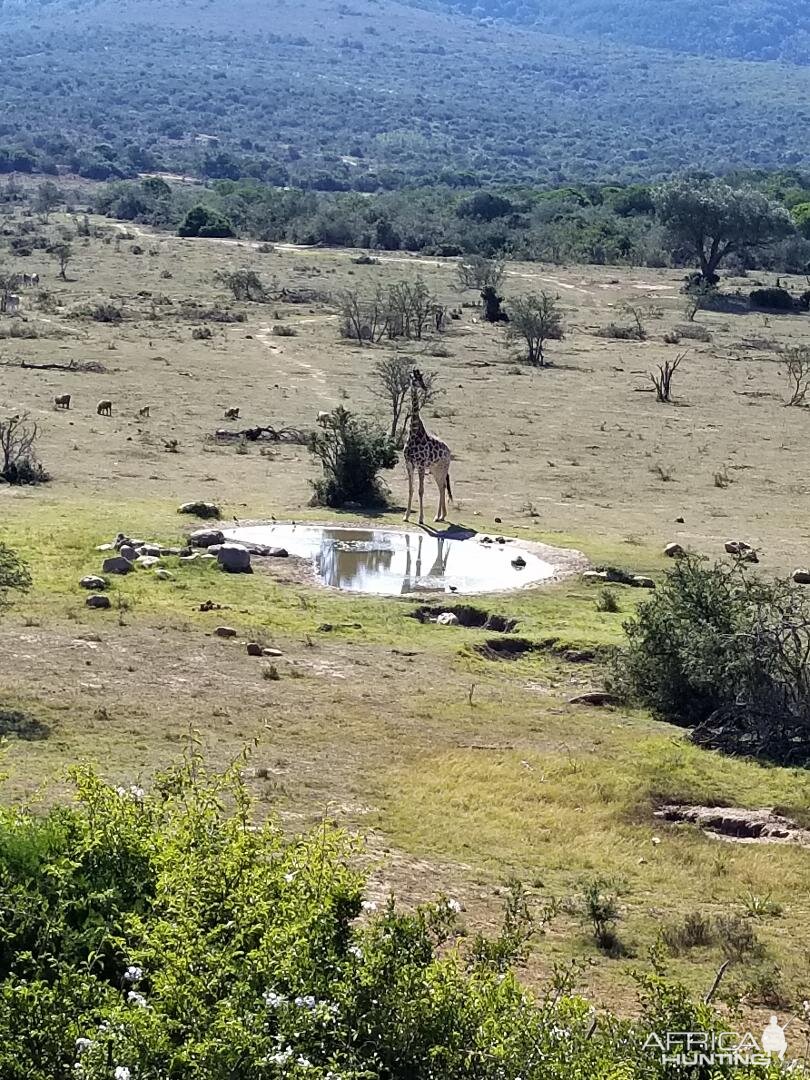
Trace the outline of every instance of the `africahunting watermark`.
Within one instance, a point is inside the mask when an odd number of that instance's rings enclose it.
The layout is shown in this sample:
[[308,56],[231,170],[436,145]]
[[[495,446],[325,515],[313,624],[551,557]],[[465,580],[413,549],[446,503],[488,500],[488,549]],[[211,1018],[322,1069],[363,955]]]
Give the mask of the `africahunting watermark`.
[[724,1031],[676,1031],[653,1033],[646,1039],[643,1049],[657,1056],[663,1064],[685,1067],[730,1065],[744,1067],[769,1065],[778,1060],[788,1067],[792,1064],[786,1057],[788,1046],[785,1031],[786,1025],[780,1025],[777,1016],[771,1016],[770,1021],[759,1037],[750,1032]]

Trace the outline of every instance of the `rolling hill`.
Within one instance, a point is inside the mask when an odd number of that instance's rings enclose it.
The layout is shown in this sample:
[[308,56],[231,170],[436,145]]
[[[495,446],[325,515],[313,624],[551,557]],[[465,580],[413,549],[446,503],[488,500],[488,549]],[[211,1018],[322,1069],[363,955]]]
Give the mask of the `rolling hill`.
[[[602,39],[577,38],[550,19],[557,36],[531,28],[470,18],[465,12],[428,10],[385,0],[281,0],[271,5],[265,0],[163,0],[5,0],[0,38],[3,66],[0,171],[71,171],[97,179],[154,171],[190,172],[212,178],[251,176],[277,184],[330,190],[394,188],[413,183],[556,183],[602,179],[641,180],[691,169],[721,172],[740,167],[799,167],[810,164],[805,135],[810,117],[810,67],[669,53]],[[572,25],[584,19],[590,4],[579,0],[570,5]],[[505,13],[507,6],[490,0],[485,10]]]
[[804,0],[784,0],[778,4],[772,0],[604,0],[457,0],[445,4],[441,0],[413,0],[418,4],[469,15],[481,20],[495,19],[532,27],[540,31],[576,38],[597,39],[679,53],[749,60],[775,60],[802,65],[810,64],[810,9]]

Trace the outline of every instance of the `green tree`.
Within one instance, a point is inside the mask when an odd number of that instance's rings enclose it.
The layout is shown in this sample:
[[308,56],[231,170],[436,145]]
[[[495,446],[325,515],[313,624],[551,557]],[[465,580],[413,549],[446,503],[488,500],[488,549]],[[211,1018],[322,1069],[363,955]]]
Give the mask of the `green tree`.
[[793,207],[792,212],[792,216],[797,229],[801,235],[807,239],[810,239],[810,202],[803,202]]
[[34,207],[35,211],[42,214],[47,222],[50,212],[64,200],[64,194],[53,181],[47,180],[39,185],[34,200]]
[[259,302],[266,298],[266,290],[259,274],[253,270],[245,269],[239,269],[234,271],[223,270],[215,272],[215,281],[227,288],[232,292],[235,299]]
[[314,490],[313,504],[339,507],[350,501],[362,505],[385,505],[386,499],[378,474],[380,470],[393,468],[397,461],[396,448],[388,436],[339,405],[321,422],[321,430],[311,434],[308,448],[321,461],[324,477],[313,483]]
[[62,280],[67,280],[66,271],[73,254],[72,246],[67,241],[61,241],[51,245],[47,250],[49,254],[59,263],[59,275]]
[[532,294],[512,300],[509,305],[509,324],[507,328],[507,343],[512,344],[520,344],[524,350],[524,357],[529,364],[541,367],[546,366],[545,353],[545,345],[548,340],[561,340],[564,335],[562,316],[557,300],[545,291],[538,295]]
[[681,179],[661,185],[654,193],[658,216],[669,232],[674,247],[686,247],[696,256],[702,276],[706,282],[716,283],[716,270],[728,254],[774,241],[792,233],[793,227],[789,213],[762,193],[749,187],[736,188],[716,179],[701,181]]
[[16,293],[21,285],[22,279],[21,275],[16,271],[11,270],[6,267],[0,266],[0,312],[5,312],[9,296]]
[[189,210],[184,220],[178,229],[178,235],[182,237],[231,237],[235,235],[230,223],[222,214],[208,207],[199,205]]
[[170,185],[160,177],[156,176],[143,178],[141,185],[145,193],[155,199],[167,199],[171,196],[172,192]]

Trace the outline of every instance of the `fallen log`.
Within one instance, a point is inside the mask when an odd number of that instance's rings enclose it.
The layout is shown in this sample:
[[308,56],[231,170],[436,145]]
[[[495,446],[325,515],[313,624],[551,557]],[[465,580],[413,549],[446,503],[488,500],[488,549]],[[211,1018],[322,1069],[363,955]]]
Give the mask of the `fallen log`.
[[259,441],[284,442],[304,445],[309,442],[310,434],[300,429],[292,428],[275,428],[271,425],[260,425],[255,427],[239,430],[218,429],[214,434],[214,439],[218,441]]

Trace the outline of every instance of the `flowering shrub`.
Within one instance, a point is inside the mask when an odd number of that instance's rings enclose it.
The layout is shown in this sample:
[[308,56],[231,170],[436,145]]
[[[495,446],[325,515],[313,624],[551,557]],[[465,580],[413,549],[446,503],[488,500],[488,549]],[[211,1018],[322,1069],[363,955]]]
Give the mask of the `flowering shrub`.
[[498,948],[460,946],[458,902],[443,900],[406,914],[363,898],[364,877],[352,867],[355,843],[329,824],[301,838],[286,839],[275,821],[256,827],[238,768],[212,777],[193,758],[157,778],[152,790],[109,787],[87,768],[74,772],[77,803],[39,818],[22,809],[0,810],[0,1078],[11,1080],[270,1080],[278,1078],[317,1080],[471,1080],[600,1080],[671,1075],[642,1049],[646,1031],[710,1024],[709,1009],[693,1007],[684,992],[656,978],[648,980],[645,1020],[635,1023],[595,1017],[583,1000],[562,995],[533,999],[504,964],[507,951],[517,955],[524,944],[519,905],[514,905]]

